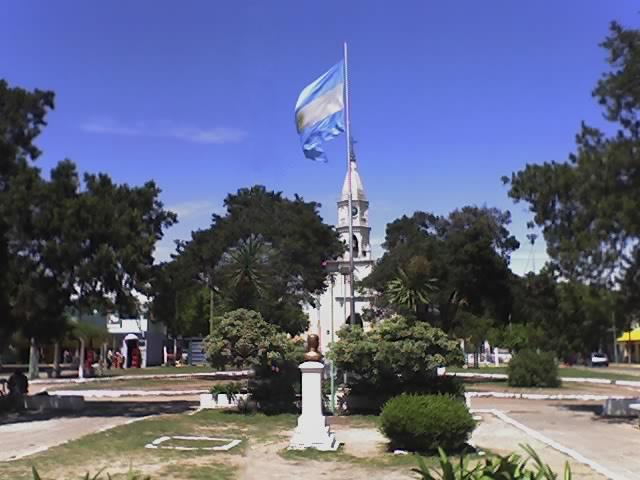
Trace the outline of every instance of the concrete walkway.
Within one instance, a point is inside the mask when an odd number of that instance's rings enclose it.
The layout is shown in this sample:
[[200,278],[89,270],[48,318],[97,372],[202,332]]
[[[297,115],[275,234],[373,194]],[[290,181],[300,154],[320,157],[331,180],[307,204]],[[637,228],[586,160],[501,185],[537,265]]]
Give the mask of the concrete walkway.
[[18,459],[47,449],[92,433],[124,424],[131,421],[131,417],[72,417],[15,423],[0,426],[0,462]]
[[629,419],[604,419],[594,413],[599,410],[600,403],[588,402],[537,401],[488,398],[472,399],[472,409],[497,409],[505,413],[511,418],[551,439],[556,442],[577,452],[588,459],[604,467],[611,473],[610,477],[615,480],[633,480],[639,478],[640,466],[640,431],[637,420]]
[[129,399],[118,399],[118,401],[87,401],[83,412],[62,414],[31,412],[0,417],[0,462],[13,460],[27,456],[87,435],[125,424],[134,422],[155,415],[190,412],[196,405],[192,398],[173,398],[169,401],[162,397],[136,399],[136,401]]

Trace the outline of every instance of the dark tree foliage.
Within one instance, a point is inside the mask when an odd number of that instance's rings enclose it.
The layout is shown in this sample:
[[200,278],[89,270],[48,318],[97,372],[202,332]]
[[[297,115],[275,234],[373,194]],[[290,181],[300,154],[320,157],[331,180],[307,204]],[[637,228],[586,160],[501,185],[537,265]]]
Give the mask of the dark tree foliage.
[[510,221],[510,214],[496,209],[473,207],[465,207],[451,213],[446,217],[423,212],[416,212],[410,217],[404,216],[387,225],[384,255],[376,265],[372,273],[362,284],[383,293],[399,270],[410,269],[416,258],[427,258],[430,267],[429,276],[436,279],[437,293],[433,294],[432,308],[417,311],[418,318],[436,323],[449,332],[457,328],[458,310],[462,307],[475,316],[487,314],[501,322],[505,322],[511,309],[510,273],[508,265],[511,253],[520,246],[518,242],[509,232],[507,226]]
[[97,308],[102,311],[116,309],[123,314],[138,312],[133,292],[150,294],[149,284],[153,273],[153,251],[156,241],[161,238],[163,229],[175,222],[175,215],[164,210],[158,199],[160,190],[151,182],[140,188],[114,184],[107,175],[86,175],[82,183],[73,163],[67,160],[58,164],[51,172],[51,181],[43,180],[35,169],[25,168],[15,175],[7,197],[13,206],[9,220],[9,272],[11,281],[9,291],[13,315],[19,322],[20,329],[29,337],[46,339],[64,334],[64,311],[73,308],[82,311]]
[[16,327],[15,319],[11,313],[9,305],[9,295],[10,281],[8,277],[9,273],[8,231],[10,226],[7,218],[11,213],[12,206],[7,197],[8,192],[11,187],[13,179],[19,170],[29,168],[29,162],[36,159],[41,153],[34,143],[42,128],[46,125],[45,119],[47,112],[54,107],[54,96],[52,92],[37,90],[31,92],[20,88],[10,87],[5,80],[0,80],[0,339],[8,339],[10,334]]
[[[326,271],[322,263],[339,255],[345,250],[334,229],[324,223],[318,213],[319,204],[305,201],[297,195],[290,200],[279,192],[269,191],[262,185],[238,190],[236,194],[229,194],[224,202],[227,212],[223,215],[213,214],[211,228],[192,232],[192,239],[179,245],[173,268],[177,273],[173,291],[192,288],[195,281],[212,291],[212,316],[239,308],[249,308],[260,312],[264,319],[279,326],[288,333],[296,334],[306,330],[307,320],[300,307],[303,301],[312,301],[312,295],[325,290]],[[160,294],[156,302],[167,302]]]
[[131,313],[135,308],[133,292],[148,294],[153,271],[153,250],[164,229],[175,222],[175,214],[165,211],[158,198],[160,191],[152,181],[141,187],[114,184],[107,174],[86,175],[81,179],[72,161],[64,160],[51,171],[50,180],[45,180],[31,163],[41,154],[33,142],[44,126],[46,111],[53,107],[53,93],[39,91],[29,92],[19,88],[9,88],[5,81],[0,81],[0,337],[4,340],[17,330],[36,340],[60,338],[65,332],[65,312],[72,307],[81,310],[97,308]]
[[610,286],[618,285],[627,296],[631,306],[637,310],[640,306],[636,293],[640,286],[640,171],[640,81],[640,30],[625,28],[614,22],[602,46],[608,51],[611,71],[604,73],[592,94],[604,108],[605,117],[616,130],[611,136],[584,123],[576,138],[576,149],[567,162],[546,162],[542,164],[533,164],[503,180],[510,185],[509,195],[515,200],[527,202],[534,217],[534,222],[541,227],[554,265],[565,278]]

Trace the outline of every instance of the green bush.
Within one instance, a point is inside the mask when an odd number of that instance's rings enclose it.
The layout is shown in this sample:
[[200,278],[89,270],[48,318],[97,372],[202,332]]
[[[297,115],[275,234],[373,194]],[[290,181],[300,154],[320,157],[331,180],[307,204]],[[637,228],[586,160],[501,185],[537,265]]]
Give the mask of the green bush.
[[462,384],[456,380],[445,379],[436,375],[436,367],[462,365],[464,360],[462,352],[457,342],[449,338],[445,332],[424,322],[412,322],[401,316],[397,315],[382,322],[369,332],[365,332],[360,328],[346,327],[339,332],[339,339],[329,354],[339,370],[348,372],[349,387],[352,392],[385,398],[402,393],[443,393],[462,397],[464,391]]
[[519,387],[556,387],[560,386],[560,380],[558,376],[558,367],[554,355],[549,352],[538,353],[531,350],[522,350],[514,355],[510,361],[508,367],[508,382],[510,386]]
[[393,448],[427,452],[435,451],[439,448],[451,451],[459,451],[464,446],[475,426],[474,421],[464,402],[445,395],[401,395],[390,400],[386,403],[380,416],[381,430],[389,439]]
[[248,383],[248,388],[251,398],[262,412],[273,413],[295,410],[296,388],[300,381],[300,374],[298,366],[302,361],[304,350],[302,343],[293,341],[276,326],[265,322],[259,312],[243,309],[239,309],[227,313],[214,320],[211,333],[206,340],[207,355],[212,366],[219,368],[247,368],[252,370],[253,374]]
[[215,397],[219,394],[226,394],[230,401],[234,401],[238,393],[243,393],[243,389],[246,393],[246,386],[241,382],[228,382],[226,383],[216,384],[210,389],[210,393]]
[[[418,457],[419,468],[412,470],[420,475],[421,480],[557,480],[558,476],[548,465],[544,463],[533,449],[527,445],[520,445],[529,457],[523,458],[516,454],[505,456],[492,455],[480,462],[471,467],[467,459],[463,455],[460,460],[452,461],[443,450],[439,449],[440,456],[439,469],[432,469],[426,466],[422,458]],[[572,476],[568,461],[565,465],[563,480],[571,480]],[[533,459],[534,468],[530,469],[527,463]]]

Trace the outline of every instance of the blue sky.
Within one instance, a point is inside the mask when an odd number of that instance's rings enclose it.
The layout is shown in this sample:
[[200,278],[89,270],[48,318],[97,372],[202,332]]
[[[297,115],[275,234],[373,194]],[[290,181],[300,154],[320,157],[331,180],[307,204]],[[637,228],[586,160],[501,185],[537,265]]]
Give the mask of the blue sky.
[[[525,205],[513,205],[499,179],[528,163],[567,159],[581,120],[601,126],[601,111],[589,94],[606,66],[605,53],[599,46],[612,19],[637,28],[640,18],[636,0],[443,1],[254,1],[238,2],[204,1],[175,2],[152,0],[95,2],[28,0],[4,3],[0,21],[0,75],[14,85],[55,90],[57,105],[38,144],[45,152],[37,164],[46,172],[62,158],[72,158],[82,171],[107,171],[116,181],[140,184],[151,178],[159,184],[165,204],[179,213],[182,222],[168,231],[157,253],[166,259],[175,238],[188,239],[192,229],[207,227],[212,211],[220,211],[225,194],[256,183],[323,203],[322,215],[329,224],[336,221],[335,207],[345,172],[343,136],[327,145],[329,164],[316,164],[304,159],[295,130],[293,110],[299,91],[341,58],[343,40],[349,43],[353,134],[357,140],[359,166],[370,201],[374,241],[382,241],[386,222],[419,209],[442,214],[467,204],[495,206],[513,212],[512,230],[524,244],[528,214]],[[513,256],[512,267],[518,273],[531,266],[528,244]],[[544,262],[544,244],[536,245],[536,268]]]

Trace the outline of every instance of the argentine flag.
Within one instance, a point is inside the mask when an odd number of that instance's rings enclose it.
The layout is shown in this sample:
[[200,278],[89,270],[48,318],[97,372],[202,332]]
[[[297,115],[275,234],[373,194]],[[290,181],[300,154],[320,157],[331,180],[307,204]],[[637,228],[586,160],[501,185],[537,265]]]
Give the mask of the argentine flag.
[[343,132],[345,128],[344,115],[344,61],[341,61],[302,91],[297,101],[295,109],[297,131],[300,135],[304,154],[308,159],[327,162],[325,154],[321,147],[322,143],[331,139]]

